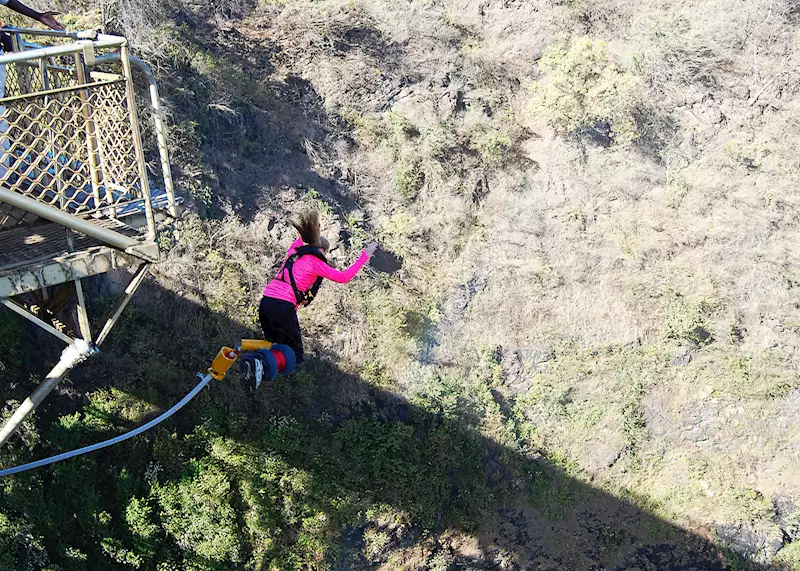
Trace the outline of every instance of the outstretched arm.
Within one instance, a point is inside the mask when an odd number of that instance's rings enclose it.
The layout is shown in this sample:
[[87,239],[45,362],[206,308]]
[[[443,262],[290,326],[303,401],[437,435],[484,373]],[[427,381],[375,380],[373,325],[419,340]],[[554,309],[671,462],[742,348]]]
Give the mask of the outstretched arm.
[[0,0],[0,4],[6,5],[10,9],[22,15],[35,20],[52,29],[59,30],[64,30],[64,26],[54,17],[59,14],[56,12],[38,12],[27,6],[19,0]]
[[314,269],[317,274],[326,279],[339,283],[348,283],[368,261],[369,257],[366,251],[363,251],[360,257],[349,267],[345,271],[340,271],[330,266],[317,258],[313,258]]
[[314,258],[314,268],[319,275],[325,278],[338,283],[346,283],[350,281],[367,262],[375,252],[378,246],[376,242],[370,242],[367,246],[358,259],[349,267],[343,271],[336,270],[317,258]]

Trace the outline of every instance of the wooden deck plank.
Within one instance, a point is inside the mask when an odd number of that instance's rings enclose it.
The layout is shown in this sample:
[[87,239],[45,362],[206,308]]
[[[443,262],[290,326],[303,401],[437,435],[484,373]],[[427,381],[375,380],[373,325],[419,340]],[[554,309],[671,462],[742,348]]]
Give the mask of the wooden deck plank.
[[[72,233],[73,247],[72,251],[68,246],[67,239],[67,231],[63,226],[53,223],[44,223],[32,226],[22,225],[8,230],[0,231],[0,272],[6,272],[50,259],[56,259],[72,253],[85,252],[104,245],[100,241],[74,232]],[[127,236],[144,239],[142,234],[137,230],[111,219],[100,219],[91,221],[98,226],[114,230]]]

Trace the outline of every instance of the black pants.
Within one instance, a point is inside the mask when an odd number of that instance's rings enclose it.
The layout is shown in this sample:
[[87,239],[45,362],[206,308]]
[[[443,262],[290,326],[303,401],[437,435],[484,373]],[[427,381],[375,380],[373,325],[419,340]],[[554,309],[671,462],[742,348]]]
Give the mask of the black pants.
[[261,301],[259,308],[259,319],[266,340],[275,343],[284,344],[292,348],[295,354],[297,363],[303,362],[303,351],[302,336],[294,304],[286,301],[264,296]]

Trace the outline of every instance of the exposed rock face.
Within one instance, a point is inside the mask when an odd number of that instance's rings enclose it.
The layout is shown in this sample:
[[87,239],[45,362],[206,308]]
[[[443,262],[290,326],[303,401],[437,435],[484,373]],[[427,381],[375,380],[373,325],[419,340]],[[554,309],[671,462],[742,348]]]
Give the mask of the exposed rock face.
[[734,523],[717,526],[716,531],[720,538],[736,553],[751,560],[762,564],[771,562],[784,543],[784,536],[781,528],[775,525],[760,523],[753,524],[745,523]]

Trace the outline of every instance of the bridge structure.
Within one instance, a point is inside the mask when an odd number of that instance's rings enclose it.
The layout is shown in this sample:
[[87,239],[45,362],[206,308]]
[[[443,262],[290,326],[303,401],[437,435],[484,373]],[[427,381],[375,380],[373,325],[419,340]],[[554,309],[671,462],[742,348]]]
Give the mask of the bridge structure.
[[[165,122],[154,77],[147,65],[130,54],[126,38],[91,32],[62,32],[28,29],[2,28],[13,49],[0,55],[0,304],[67,344],[60,361],[0,429],[0,447],[26,417],[36,408],[74,366],[98,351],[147,273],[149,266],[160,259],[156,238],[160,227],[171,223],[177,216],[180,199],[176,199],[170,168]],[[93,331],[84,293],[84,280],[113,270],[128,268],[133,276],[115,307],[98,331]],[[142,133],[147,137],[161,172],[151,182]],[[139,94],[136,85],[147,86],[147,91]]]

